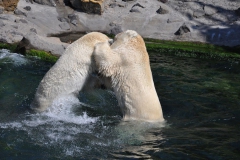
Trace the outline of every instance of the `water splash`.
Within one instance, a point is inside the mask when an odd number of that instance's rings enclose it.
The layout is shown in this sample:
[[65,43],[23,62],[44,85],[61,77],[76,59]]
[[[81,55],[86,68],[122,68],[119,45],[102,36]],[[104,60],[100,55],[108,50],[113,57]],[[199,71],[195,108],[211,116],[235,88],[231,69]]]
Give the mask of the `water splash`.
[[0,52],[0,61],[5,61],[2,63],[11,63],[16,66],[20,66],[28,63],[29,61],[22,55],[15,53],[11,53],[9,50],[5,49],[1,49]]

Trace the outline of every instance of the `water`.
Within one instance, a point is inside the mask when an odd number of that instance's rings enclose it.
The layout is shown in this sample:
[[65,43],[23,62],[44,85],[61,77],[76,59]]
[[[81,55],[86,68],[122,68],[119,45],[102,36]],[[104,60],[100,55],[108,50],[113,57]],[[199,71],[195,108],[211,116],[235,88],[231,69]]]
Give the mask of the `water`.
[[86,93],[80,93],[78,99],[70,96],[55,101],[52,107],[44,113],[35,114],[28,108],[40,81],[52,64],[41,61],[34,57],[25,57],[11,53],[6,50],[0,50],[0,159],[115,159],[218,159],[240,159],[240,153],[240,81],[240,70],[238,61],[225,61],[201,60],[190,58],[184,58],[160,55],[157,63],[151,64],[155,85],[161,102],[166,123],[121,122],[121,113],[115,97],[111,91],[98,90]]

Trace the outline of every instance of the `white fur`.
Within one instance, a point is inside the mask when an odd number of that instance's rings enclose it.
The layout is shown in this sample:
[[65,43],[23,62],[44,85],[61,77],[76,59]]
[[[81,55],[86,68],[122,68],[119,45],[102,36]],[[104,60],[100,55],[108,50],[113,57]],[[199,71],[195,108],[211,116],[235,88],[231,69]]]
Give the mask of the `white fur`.
[[92,55],[95,44],[102,42],[108,41],[110,39],[106,35],[97,32],[93,32],[84,36],[73,43],[69,45],[64,53],[50,70],[46,74],[42,80],[39,85],[33,101],[30,107],[36,111],[43,111],[47,109],[52,103],[54,99],[64,96],[72,94],[77,94],[83,87],[87,85],[89,87],[94,87],[98,82],[97,78],[91,75],[95,69],[95,65],[93,64]]
[[103,42],[96,44],[95,49],[93,54],[99,71],[103,76],[110,77],[111,79],[112,86],[117,97],[120,106],[122,110],[124,120],[130,120],[159,121],[164,121],[163,117],[162,110],[155,88],[153,81],[148,54],[146,50],[145,44],[141,36],[134,31],[127,31],[118,34],[114,40],[114,42],[110,47],[108,42]]

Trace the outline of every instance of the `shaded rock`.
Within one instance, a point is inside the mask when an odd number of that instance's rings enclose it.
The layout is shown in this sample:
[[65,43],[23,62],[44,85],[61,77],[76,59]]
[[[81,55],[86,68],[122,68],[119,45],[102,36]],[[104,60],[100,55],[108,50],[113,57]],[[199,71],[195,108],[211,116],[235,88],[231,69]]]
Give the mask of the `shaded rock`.
[[122,28],[120,27],[122,26],[117,25],[119,26],[116,26],[110,30],[110,34],[117,35],[119,33],[123,32]]
[[145,8],[145,7],[138,3],[137,3],[133,5],[132,8],[137,7]]
[[1,15],[4,11],[4,7],[1,7],[0,5],[0,13]]
[[31,7],[29,6],[27,6],[23,8],[27,11],[30,11],[31,9]]
[[15,22],[17,23],[21,22],[22,23],[27,23],[25,24],[29,23],[24,19],[16,19]]
[[19,53],[23,55],[26,55],[26,51],[31,49],[33,47],[30,45],[30,41],[24,37],[22,39],[18,44],[14,52]]
[[24,12],[18,9],[15,9],[14,12],[14,14],[18,15],[22,15],[26,16],[28,15]]
[[186,25],[187,24],[183,24],[175,33],[175,35],[182,35],[191,31],[190,30]]
[[110,4],[109,5],[110,8],[114,8],[119,5],[116,3],[112,3]]
[[133,8],[128,12],[132,12],[141,13],[137,8]]
[[137,3],[133,5],[130,11],[130,12],[134,12],[141,13],[139,9],[138,10],[139,6],[141,8],[146,8],[138,3]]
[[68,19],[64,17],[57,17],[57,19],[61,22],[68,22]]
[[70,0],[71,4],[73,8],[78,9],[83,12],[91,14],[102,14],[104,8],[104,4],[105,0]]
[[205,5],[203,9],[206,15],[212,15],[218,12],[219,11],[215,8],[207,5]]
[[32,0],[35,2],[39,4],[52,6],[56,6],[56,2],[55,4],[54,0]]
[[31,28],[30,31],[37,34],[37,30],[35,28]]
[[68,23],[66,22],[62,22],[64,23],[59,24],[60,28],[64,30],[70,30],[70,27]]
[[155,12],[159,14],[164,14],[168,13],[168,11],[164,9],[160,6],[158,10]]
[[237,8],[239,9],[235,10],[236,15],[239,16],[240,16],[240,8]]
[[205,12],[202,10],[196,10],[195,12],[194,10],[193,17],[197,18],[201,17],[205,15]]
[[61,55],[69,44],[63,43],[58,39],[60,38],[50,37],[44,37],[36,34],[32,32],[28,32],[30,33],[26,34],[20,43],[22,43],[23,44],[19,45],[18,50],[23,51],[25,51],[29,49],[33,49],[42,50],[53,54],[59,56]]
[[71,24],[76,25],[78,24],[78,20],[76,15],[72,14],[69,14],[68,17],[70,21]]
[[135,0],[121,0],[125,2],[133,1]]
[[0,21],[0,27],[6,26],[5,25],[5,24],[1,19]]
[[14,15],[8,14],[1,14],[0,17],[0,19],[5,20],[7,20],[11,22],[15,22],[16,18]]
[[165,3],[169,1],[167,0],[157,0],[159,1],[163,3]]
[[19,1],[20,0],[0,0],[2,1],[2,5],[6,11],[14,11],[16,8]]

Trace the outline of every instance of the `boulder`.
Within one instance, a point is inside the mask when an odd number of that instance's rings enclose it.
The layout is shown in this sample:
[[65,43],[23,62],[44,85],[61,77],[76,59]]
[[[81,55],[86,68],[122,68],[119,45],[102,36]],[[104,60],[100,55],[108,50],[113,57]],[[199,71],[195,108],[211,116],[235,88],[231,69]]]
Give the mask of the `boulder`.
[[71,3],[73,8],[78,9],[83,12],[91,14],[97,14],[101,15],[104,9],[104,4],[105,0],[70,0]]
[[215,7],[210,6],[206,5],[205,5],[203,9],[204,9],[206,15],[212,15],[218,12],[217,8]]
[[39,4],[52,6],[56,6],[56,2],[55,4],[54,0],[32,0],[35,2]]
[[175,33],[175,35],[179,35],[179,36],[184,34],[190,32],[189,26],[188,28],[186,25],[187,24],[183,24]]
[[1,7],[2,5],[6,11],[14,11],[16,8],[19,1],[20,0],[1,0],[2,2],[1,4],[0,2]]

